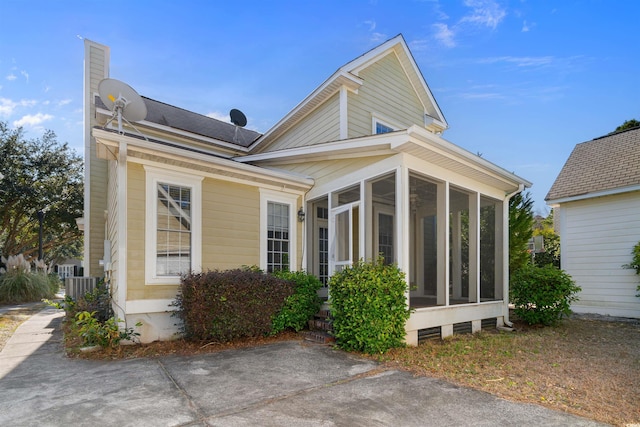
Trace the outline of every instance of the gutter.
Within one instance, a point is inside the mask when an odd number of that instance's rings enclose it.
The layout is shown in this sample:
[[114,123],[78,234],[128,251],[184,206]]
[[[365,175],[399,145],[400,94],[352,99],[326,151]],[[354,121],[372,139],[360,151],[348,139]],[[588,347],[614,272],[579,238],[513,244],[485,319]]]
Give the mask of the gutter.
[[[503,228],[506,232],[505,234],[506,238],[503,239],[503,254],[509,254],[509,202],[511,198],[520,193],[526,188],[524,183],[520,183],[517,190],[506,195],[503,204],[505,211],[506,209],[503,220]],[[507,328],[502,328],[503,329],[509,331],[513,331],[513,323],[509,321],[509,316],[508,303],[509,293],[503,296],[507,298],[507,308],[503,316],[503,321]],[[509,268],[508,257],[506,262],[503,266],[503,277],[506,284],[507,292],[510,284],[509,281]],[[498,329],[501,329],[499,326]]]

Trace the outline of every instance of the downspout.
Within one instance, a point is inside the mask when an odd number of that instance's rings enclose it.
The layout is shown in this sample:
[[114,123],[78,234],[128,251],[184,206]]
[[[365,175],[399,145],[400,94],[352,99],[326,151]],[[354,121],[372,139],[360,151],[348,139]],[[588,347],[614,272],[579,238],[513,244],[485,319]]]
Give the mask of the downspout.
[[[521,183],[515,191],[506,195],[503,204],[503,231],[506,235],[503,239],[503,279],[505,284],[504,287],[503,297],[507,299],[507,308],[504,313],[503,320],[504,324],[509,328],[513,328],[513,323],[509,321],[509,311],[508,307],[509,295],[509,259],[509,203],[511,198],[525,190],[525,185]],[[506,262],[504,262],[504,254],[507,254]]]

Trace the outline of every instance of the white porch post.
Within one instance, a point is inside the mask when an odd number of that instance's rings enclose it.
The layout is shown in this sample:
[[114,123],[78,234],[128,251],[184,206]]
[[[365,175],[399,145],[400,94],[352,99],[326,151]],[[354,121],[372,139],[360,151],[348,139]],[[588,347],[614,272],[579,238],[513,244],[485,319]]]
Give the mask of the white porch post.
[[410,291],[409,287],[410,259],[409,216],[410,209],[409,204],[409,171],[407,167],[402,166],[396,169],[396,211],[395,215],[396,219],[395,241],[394,243],[398,249],[397,254],[397,263],[399,267],[405,274],[407,285],[405,292],[407,303],[409,305]]

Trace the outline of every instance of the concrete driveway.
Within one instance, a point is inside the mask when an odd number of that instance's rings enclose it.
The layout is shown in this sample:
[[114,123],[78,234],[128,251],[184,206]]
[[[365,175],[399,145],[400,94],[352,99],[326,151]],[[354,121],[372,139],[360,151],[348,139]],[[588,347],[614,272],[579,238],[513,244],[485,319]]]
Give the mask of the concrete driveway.
[[114,361],[98,361],[67,359],[63,352],[59,325],[64,312],[48,308],[31,318],[19,328],[0,354],[0,426],[327,426],[597,426],[595,422],[538,406],[511,402],[475,390],[459,387],[437,379],[413,376],[405,372],[385,369],[373,362],[329,347],[297,341],[285,342],[259,347],[186,357],[169,356],[158,358]]

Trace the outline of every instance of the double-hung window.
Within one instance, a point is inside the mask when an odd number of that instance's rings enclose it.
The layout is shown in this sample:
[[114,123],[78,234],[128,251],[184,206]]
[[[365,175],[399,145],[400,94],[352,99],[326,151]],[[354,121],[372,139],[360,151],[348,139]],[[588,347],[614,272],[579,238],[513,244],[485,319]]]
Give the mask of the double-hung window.
[[200,268],[201,260],[201,184],[202,178],[179,174],[145,166],[146,174],[146,205],[145,268],[146,284],[178,284],[181,275]]
[[297,196],[285,194],[262,189],[261,194],[261,240],[260,267],[267,272],[272,272],[280,270],[294,270],[296,266],[296,216],[295,211]]

